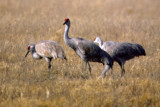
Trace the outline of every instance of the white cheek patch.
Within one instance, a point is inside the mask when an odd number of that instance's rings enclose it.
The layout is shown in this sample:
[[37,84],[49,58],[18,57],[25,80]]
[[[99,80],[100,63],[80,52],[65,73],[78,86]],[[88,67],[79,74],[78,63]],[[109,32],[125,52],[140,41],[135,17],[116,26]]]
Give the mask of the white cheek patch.
[[37,53],[33,53],[33,58],[38,59],[40,59],[40,57]]

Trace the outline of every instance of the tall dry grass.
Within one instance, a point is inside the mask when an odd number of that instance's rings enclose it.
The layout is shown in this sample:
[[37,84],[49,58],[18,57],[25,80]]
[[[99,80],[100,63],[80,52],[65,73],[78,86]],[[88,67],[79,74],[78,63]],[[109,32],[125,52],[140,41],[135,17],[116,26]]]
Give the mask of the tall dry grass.
[[[24,0],[1,0],[0,3],[0,106],[21,106],[26,107],[33,106],[62,106],[66,107],[77,106],[98,106],[107,107],[114,106],[118,107],[141,106],[153,106],[160,107],[160,27],[160,0],[103,0],[73,0]],[[63,37],[64,29],[63,22],[66,17],[70,18],[71,22],[71,26],[69,34],[72,37],[81,37],[92,41],[96,36],[100,36],[105,41],[111,40],[121,42],[132,42],[141,44],[145,48],[147,56],[143,57],[135,58],[129,61],[125,65],[126,73],[124,77],[120,77],[120,69],[117,63],[114,64],[113,72],[112,76],[108,71],[106,78],[99,80],[96,79],[104,68],[103,65],[96,63],[91,63],[92,71],[92,75],[89,75],[88,71],[84,71],[84,63],[64,42]],[[68,59],[68,61],[64,61],[57,59],[52,62],[52,72],[50,78],[47,77],[47,63],[43,60],[39,60],[39,61],[32,59],[31,55],[24,59],[25,52],[26,53],[28,44],[37,42],[42,40],[54,40],[61,44],[64,49]]]

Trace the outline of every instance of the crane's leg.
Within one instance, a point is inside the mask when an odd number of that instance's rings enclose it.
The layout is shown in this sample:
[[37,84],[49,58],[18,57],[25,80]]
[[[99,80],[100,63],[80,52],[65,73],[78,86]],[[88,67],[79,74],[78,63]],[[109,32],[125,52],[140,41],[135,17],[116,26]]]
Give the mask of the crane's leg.
[[125,62],[119,62],[119,64],[121,68],[121,78],[125,73],[125,71],[124,66]]
[[52,58],[45,58],[45,59],[48,63],[48,78],[50,75],[51,63]]
[[50,73],[51,65],[49,61],[48,69],[48,73],[50,76]]
[[111,68],[111,74],[114,74],[112,73],[113,69],[114,68]]
[[106,72],[111,68],[109,67],[111,66],[107,65],[106,66],[102,73],[101,72],[101,77],[105,77],[106,76]]
[[91,73],[91,68],[89,62],[86,62],[85,60],[85,72],[87,69],[87,64],[88,64],[90,75]]
[[85,62],[85,72],[87,69],[87,62]]
[[87,62],[88,64],[90,75],[91,73],[91,68],[89,62]]
[[124,64],[122,64],[122,71],[121,75],[122,77],[125,73]]

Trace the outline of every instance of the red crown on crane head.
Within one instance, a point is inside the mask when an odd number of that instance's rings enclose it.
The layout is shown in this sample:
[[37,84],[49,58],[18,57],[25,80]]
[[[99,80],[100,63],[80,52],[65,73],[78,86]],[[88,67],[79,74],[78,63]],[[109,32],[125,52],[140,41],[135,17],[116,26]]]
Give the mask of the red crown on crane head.
[[28,50],[30,50],[30,46],[28,46]]
[[65,22],[69,20],[67,17],[65,20]]

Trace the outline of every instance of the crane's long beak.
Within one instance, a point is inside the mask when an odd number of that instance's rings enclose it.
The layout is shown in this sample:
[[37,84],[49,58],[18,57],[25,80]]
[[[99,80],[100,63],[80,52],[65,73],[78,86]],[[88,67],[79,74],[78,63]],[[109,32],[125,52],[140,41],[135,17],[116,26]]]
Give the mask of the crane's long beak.
[[26,58],[27,56],[28,55],[30,51],[28,50],[25,56]]
[[67,23],[65,22],[62,24],[65,25]]

